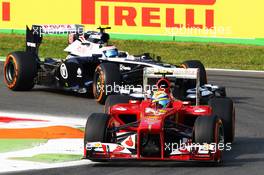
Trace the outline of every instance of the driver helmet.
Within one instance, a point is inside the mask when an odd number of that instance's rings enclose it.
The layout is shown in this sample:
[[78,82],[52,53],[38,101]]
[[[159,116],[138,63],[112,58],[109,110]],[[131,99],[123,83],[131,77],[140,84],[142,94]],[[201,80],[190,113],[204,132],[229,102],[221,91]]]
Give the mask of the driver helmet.
[[170,102],[170,100],[169,96],[166,92],[162,91],[157,91],[153,94],[152,98],[152,102],[158,104],[156,105],[160,108],[166,108]]

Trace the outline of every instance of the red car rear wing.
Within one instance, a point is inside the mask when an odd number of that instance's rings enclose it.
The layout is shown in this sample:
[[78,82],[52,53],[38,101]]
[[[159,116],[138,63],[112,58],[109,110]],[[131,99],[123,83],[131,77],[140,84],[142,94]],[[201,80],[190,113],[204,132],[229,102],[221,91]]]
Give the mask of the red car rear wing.
[[[196,80],[196,105],[198,106],[200,103],[200,95],[199,91],[200,85],[200,78],[199,69],[197,68],[154,68],[146,67],[144,68],[143,77],[143,87],[147,87],[148,83],[148,80],[151,78],[160,78],[164,77],[168,78],[185,79],[191,79]],[[143,92],[144,94],[146,93],[144,92]],[[145,91],[144,89],[143,91]]]

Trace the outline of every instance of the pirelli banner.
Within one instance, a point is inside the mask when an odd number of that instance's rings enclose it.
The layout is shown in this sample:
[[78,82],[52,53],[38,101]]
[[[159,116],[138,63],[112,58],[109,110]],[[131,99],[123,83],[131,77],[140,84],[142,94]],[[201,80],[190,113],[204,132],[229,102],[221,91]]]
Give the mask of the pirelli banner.
[[264,45],[264,21],[263,23],[264,14],[263,10],[264,4],[264,0],[168,0],[1,0],[0,8],[2,12],[0,27],[2,32],[6,32],[10,31],[14,32],[23,31],[26,25],[39,24],[82,24],[86,26],[86,29],[94,29],[99,26],[112,26],[110,33],[116,38],[133,39],[170,40],[195,41],[219,41],[237,43],[244,43]]

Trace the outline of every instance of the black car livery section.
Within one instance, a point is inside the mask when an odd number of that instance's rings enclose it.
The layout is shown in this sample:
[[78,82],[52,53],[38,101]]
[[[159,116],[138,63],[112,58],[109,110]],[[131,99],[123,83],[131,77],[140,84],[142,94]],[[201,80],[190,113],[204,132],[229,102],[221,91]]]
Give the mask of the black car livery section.
[[[46,58],[42,62],[37,54],[42,41],[44,30],[42,26],[33,25],[31,30],[27,26],[26,37],[26,51],[17,51],[9,53],[7,56],[4,68],[4,78],[8,88],[15,91],[20,91],[31,90],[36,85],[40,85],[72,91],[79,93],[92,93],[98,103],[103,104],[110,93],[106,93],[106,89],[107,85],[120,84],[128,84],[141,85],[143,80],[143,71],[144,67],[162,68],[167,67],[175,67],[177,66],[161,63],[160,58],[156,59],[151,58],[149,54],[144,54],[136,56],[129,55],[125,52],[120,52],[116,49],[115,49],[119,55],[106,57],[101,54],[92,54],[89,56],[80,56],[69,53],[69,56],[65,59]],[[86,32],[81,35],[75,32],[80,31],[78,27],[75,31],[69,31],[75,34],[69,34],[73,37],[72,42],[76,41],[79,42],[81,47],[88,47],[92,44],[98,44],[100,48],[110,48],[107,41],[110,39],[109,34],[105,33],[105,29],[110,29],[100,27],[98,32],[90,31]],[[200,61],[193,60],[191,61],[187,61],[176,67],[195,68],[200,68],[201,86],[207,83],[206,72],[204,67]],[[177,97],[181,98],[185,98],[187,90],[195,87],[193,83],[189,81],[179,80],[175,82],[176,86],[181,93],[177,93]],[[96,36],[94,38],[90,36]]]

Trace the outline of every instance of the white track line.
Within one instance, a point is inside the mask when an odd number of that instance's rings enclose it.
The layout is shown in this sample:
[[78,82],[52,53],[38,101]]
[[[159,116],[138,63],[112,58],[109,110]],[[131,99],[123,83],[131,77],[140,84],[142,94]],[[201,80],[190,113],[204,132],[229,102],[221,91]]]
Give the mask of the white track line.
[[15,112],[3,111],[4,110],[0,111],[0,116],[5,117],[23,118],[39,120],[50,121],[60,123],[67,123],[75,125],[75,124],[80,125],[85,125],[86,121],[86,119],[85,118],[81,118],[77,117],[76,118],[70,117],[60,117],[59,115],[53,116],[55,115],[49,115],[33,113],[21,113]]
[[[0,158],[0,162],[1,162],[0,168],[0,173],[27,170],[45,169],[50,168],[54,168],[83,165],[90,164],[92,163],[92,162],[88,160],[84,160],[72,161],[60,163],[44,163],[31,161],[15,160],[10,159],[8,158],[17,157],[31,157],[38,154],[69,154],[82,155],[83,142],[82,139],[52,139],[45,143],[44,143],[36,147],[31,148],[23,150],[15,151],[13,152],[1,153]],[[1,165],[4,165],[2,168]]]
[[[52,153],[74,154],[81,155],[83,154],[83,139],[50,139],[48,142],[32,148],[10,152],[0,153],[0,173],[13,172],[21,171],[26,170],[36,170],[52,168],[56,168],[74,166],[91,164],[92,162],[87,160],[83,160],[67,162],[59,163],[43,163],[27,161],[19,160],[10,160],[9,157],[30,157],[37,154]],[[87,119],[75,118],[56,117],[49,115],[49,116],[38,114],[30,114],[22,113],[22,114],[10,112],[0,112],[0,117],[7,117],[22,118],[31,119],[44,120],[48,121],[47,124],[55,125],[55,124],[59,125],[76,126],[84,126]],[[0,128],[8,128],[12,127],[12,123],[0,123]],[[39,122],[32,122],[28,122],[35,127]],[[14,122],[15,125],[20,125],[15,123],[20,123],[23,127],[23,123],[27,123],[24,121],[19,122]],[[5,124],[10,126],[6,127],[1,127],[5,125]],[[44,121],[39,123],[45,123]],[[25,126],[29,128],[29,125]]]
[[207,71],[212,71],[227,72],[239,72],[244,73],[242,72],[249,73],[257,73],[264,74],[264,71],[249,70],[243,70],[229,69],[225,69],[211,68],[206,68]]
[[[59,168],[75,166],[87,165],[91,164],[95,164],[95,163],[89,160],[83,160],[68,162],[59,163],[51,164],[45,164],[36,162],[32,162],[28,161],[29,162],[23,161],[24,162],[20,161],[9,160],[6,162],[5,161],[3,165],[1,161],[0,170],[0,175],[1,173],[26,171],[35,170],[40,170],[54,168]],[[8,167],[6,163],[11,164]],[[15,164],[19,162],[19,165],[17,164],[18,165]]]

